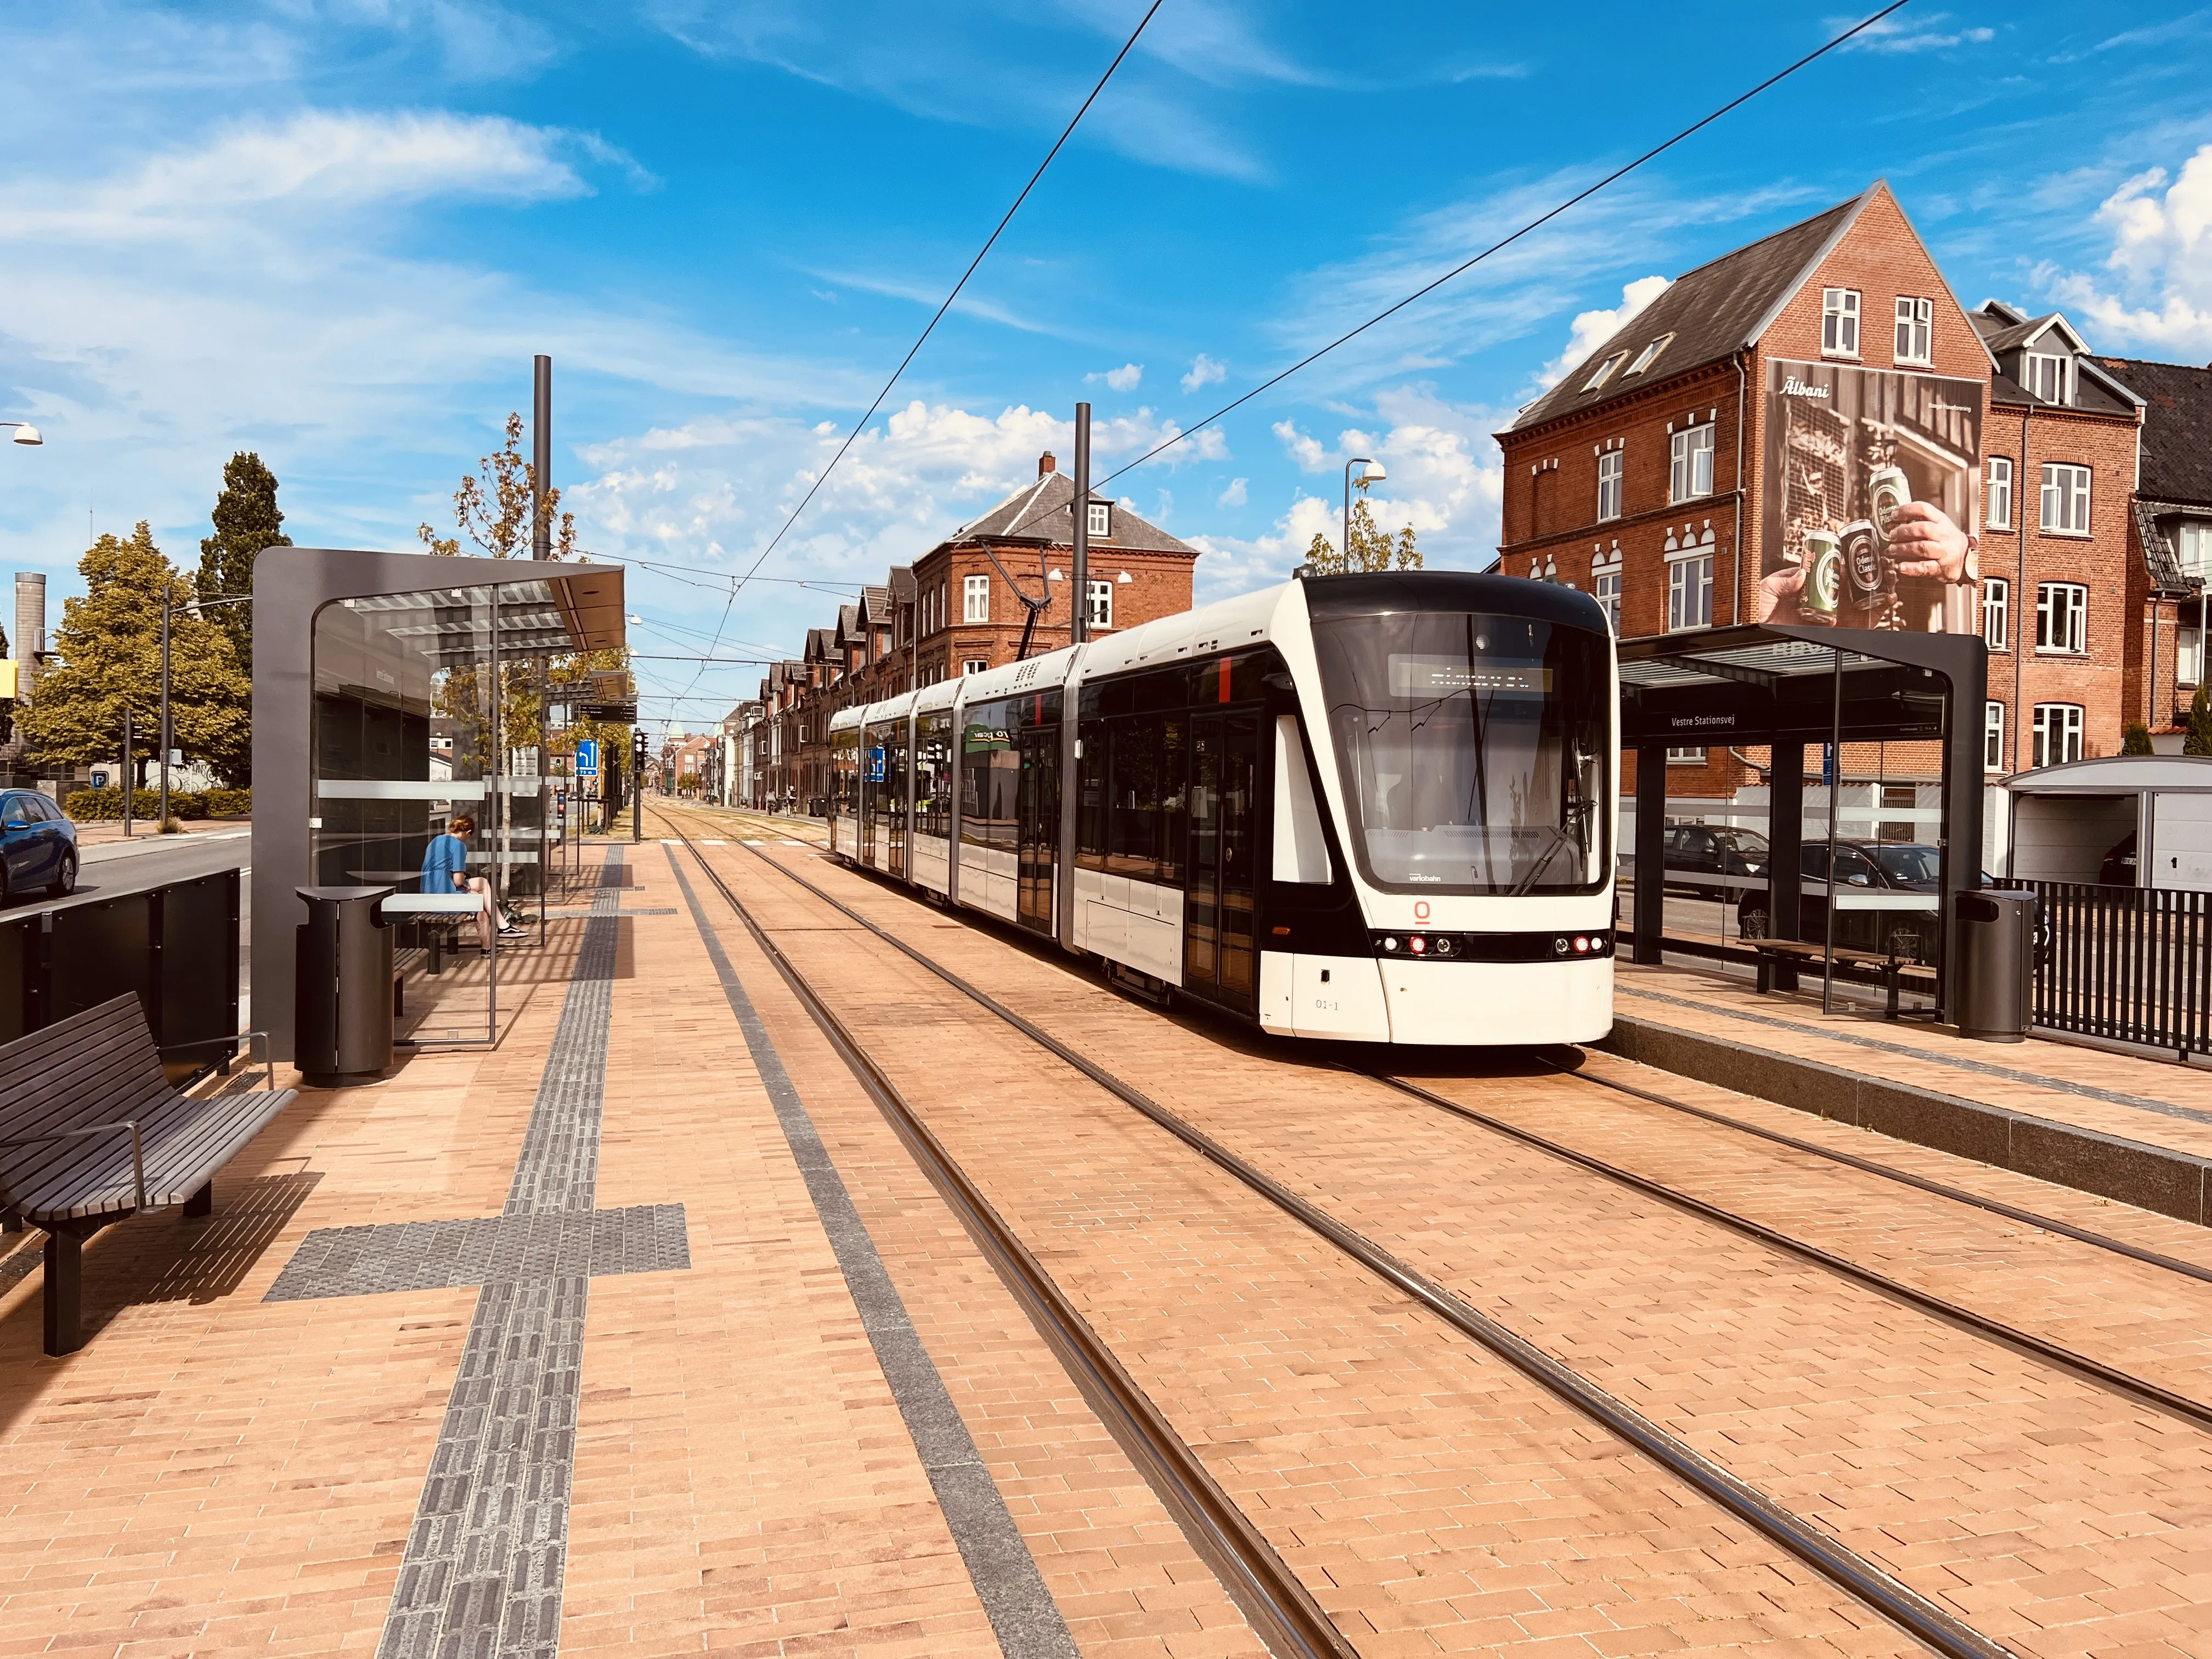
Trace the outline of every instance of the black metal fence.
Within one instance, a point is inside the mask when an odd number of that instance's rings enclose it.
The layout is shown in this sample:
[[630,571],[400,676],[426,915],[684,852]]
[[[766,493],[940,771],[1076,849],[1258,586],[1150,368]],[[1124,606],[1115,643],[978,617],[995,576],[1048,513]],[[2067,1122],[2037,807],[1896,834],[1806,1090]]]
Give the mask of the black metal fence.
[[2047,1029],[2191,1053],[2212,1053],[2212,892],[2125,888],[2044,881],[2012,883],[2035,892],[2041,902],[2032,1020]]
[[234,869],[132,893],[20,914],[0,923],[0,1042],[13,1039],[128,991],[139,997],[167,1067],[187,1071],[228,1060],[239,1049],[240,872]]

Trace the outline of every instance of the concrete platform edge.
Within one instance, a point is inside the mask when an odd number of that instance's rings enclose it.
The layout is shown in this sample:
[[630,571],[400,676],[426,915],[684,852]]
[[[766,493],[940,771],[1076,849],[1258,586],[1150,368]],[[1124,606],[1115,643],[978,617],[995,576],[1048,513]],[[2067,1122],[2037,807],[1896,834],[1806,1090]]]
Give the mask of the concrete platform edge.
[[1617,1015],[1610,1035],[1590,1047],[1615,1056],[1790,1108],[2201,1225],[2212,1224],[2212,1160],[1832,1066],[1658,1023]]

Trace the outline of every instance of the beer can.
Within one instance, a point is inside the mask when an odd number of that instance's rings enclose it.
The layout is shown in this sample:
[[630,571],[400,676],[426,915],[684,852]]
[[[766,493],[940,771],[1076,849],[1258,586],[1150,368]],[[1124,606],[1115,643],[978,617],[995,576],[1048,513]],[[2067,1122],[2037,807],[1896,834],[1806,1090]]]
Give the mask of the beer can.
[[1825,526],[1806,530],[1802,538],[1802,562],[1805,577],[1799,608],[1809,616],[1832,621],[1838,611],[1843,581],[1842,558],[1837,533]]
[[1911,501],[1910,483],[1903,470],[1894,465],[1887,465],[1875,471],[1869,481],[1872,523],[1885,544],[1893,532],[1893,517],[1898,508]]
[[1885,588],[1887,574],[1881,542],[1871,522],[1862,519],[1844,526],[1838,533],[1843,570],[1853,597],[1863,604],[1871,600]]

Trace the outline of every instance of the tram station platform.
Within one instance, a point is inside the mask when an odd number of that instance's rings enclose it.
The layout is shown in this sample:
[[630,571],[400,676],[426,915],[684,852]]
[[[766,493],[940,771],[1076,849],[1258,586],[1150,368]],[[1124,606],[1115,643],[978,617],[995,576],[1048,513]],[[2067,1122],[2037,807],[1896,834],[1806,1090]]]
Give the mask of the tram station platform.
[[[591,888],[549,908],[546,945],[502,985],[497,1043],[422,1050],[369,1086],[307,1090],[216,1182],[211,1219],[155,1215],[99,1233],[84,1249],[85,1347],[59,1360],[40,1353],[37,1237],[0,1242],[0,1653],[482,1656],[565,1653],[1261,1659],[1260,1620],[973,1233],[783,971],[818,986],[1253,1529],[1342,1643],[1314,1650],[1376,1659],[1505,1650],[1534,1659],[1848,1659],[1926,1652],[1916,1638],[1108,1098],[867,933],[872,921],[981,984],[1592,1381],[2021,1659],[2203,1650],[2212,1437],[1708,1225],[1413,1102],[1346,1060],[1123,998],[1023,944],[829,863],[805,820],[686,812],[687,840],[586,841]],[[1927,1243],[1925,1281],[2174,1388],[2212,1397],[2212,1239],[2202,1283],[1965,1210],[1743,1147],[1537,1064],[1456,1056],[1435,1073],[1393,1056],[1452,1099],[1653,1161],[1891,1266]],[[1990,1092],[1928,1032],[1816,1028],[1800,1006],[1624,969],[1620,1006],[1641,1023],[1870,1062],[1848,1035],[1930,1047],[1877,1061]],[[2060,1193],[2073,1220],[2187,1255],[2197,1230]],[[1587,1068],[1643,1087],[1721,1092],[1613,1055]],[[1815,1137],[1867,1136],[1739,1096],[1735,1111]],[[2016,1195],[2027,1178],[1908,1147],[1905,1157]],[[2112,1093],[2148,1085],[2091,1055],[2079,1075]],[[2131,1109],[2065,1090],[2047,1114]]]
[[2198,1224],[2212,1225],[2212,1071],[2148,1056],[2034,1036],[2014,1045],[1974,1041],[1921,1020],[1885,1018],[1874,1005],[1852,1001],[1824,1014],[1818,989],[1761,994],[1740,975],[1692,965],[1641,966],[1621,963],[1616,978],[1616,1027],[1606,1051],[1660,1069]]

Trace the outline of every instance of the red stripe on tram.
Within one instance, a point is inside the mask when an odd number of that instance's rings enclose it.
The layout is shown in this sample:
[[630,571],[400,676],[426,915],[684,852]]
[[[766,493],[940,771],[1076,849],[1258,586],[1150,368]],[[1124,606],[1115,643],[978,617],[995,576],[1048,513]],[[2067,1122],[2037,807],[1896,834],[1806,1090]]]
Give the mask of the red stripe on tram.
[[1223,704],[1231,700],[1231,663],[1230,658],[1224,657],[1218,663],[1218,701]]

